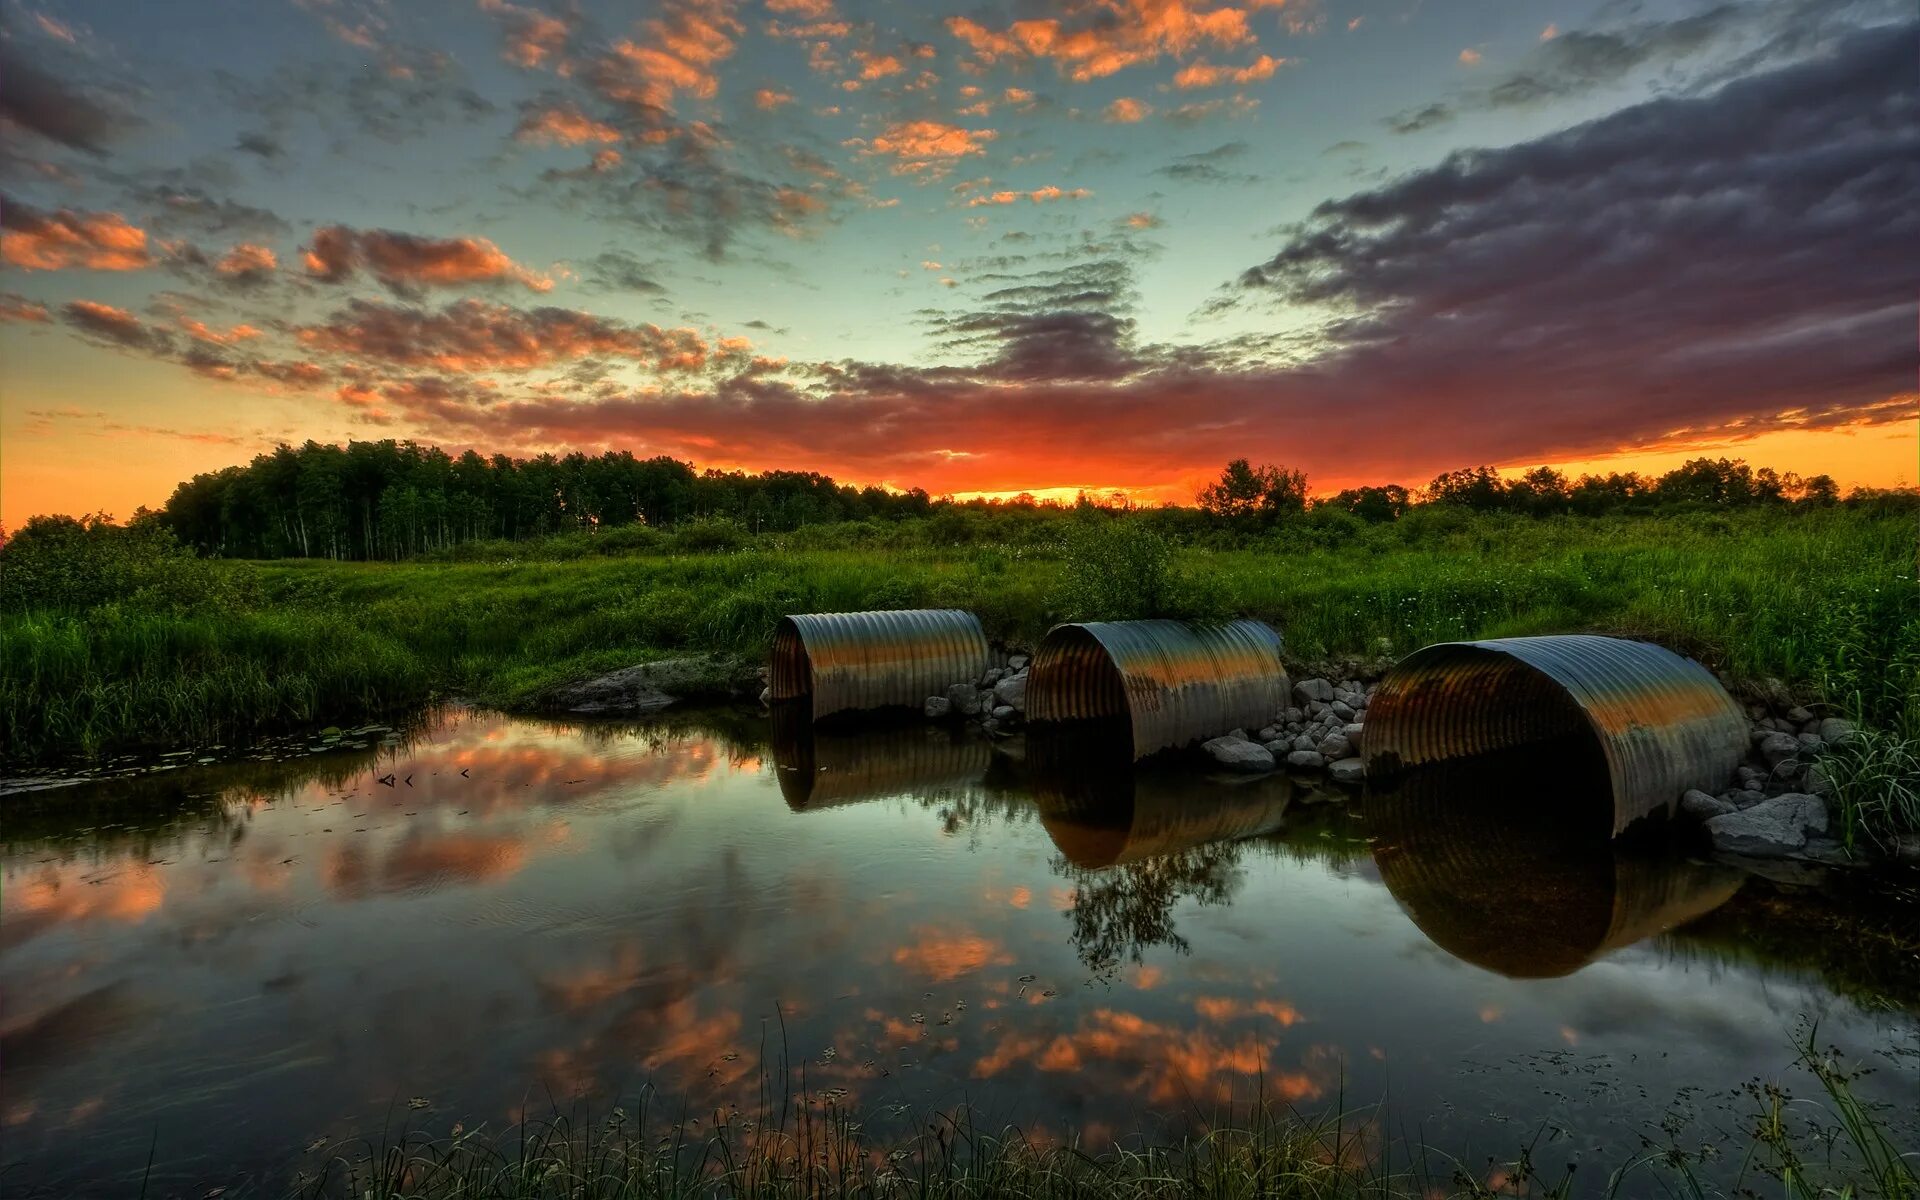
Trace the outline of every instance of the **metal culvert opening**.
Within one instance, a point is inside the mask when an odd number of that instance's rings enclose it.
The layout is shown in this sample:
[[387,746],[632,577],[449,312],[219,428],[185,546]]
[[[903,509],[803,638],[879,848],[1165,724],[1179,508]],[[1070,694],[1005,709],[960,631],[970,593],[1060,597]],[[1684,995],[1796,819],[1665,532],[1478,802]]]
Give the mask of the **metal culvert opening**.
[[1409,656],[1388,673],[1368,706],[1363,744],[1370,778],[1438,762],[1586,734],[1599,746],[1612,803],[1612,832],[1618,834],[1637,818],[1674,805],[1688,788],[1720,791],[1742,758],[1748,741],[1744,714],[1709,671],[1693,661],[1650,643],[1585,634],[1436,644]]
[[791,615],[782,618],[775,628],[769,674],[770,698],[776,701],[808,698],[815,721],[839,712],[896,707],[918,707],[930,695],[942,695],[951,684],[978,680],[992,663],[991,650],[977,617],[965,611],[932,609]]
[[1268,626],[1252,619],[1210,624],[1163,620],[1066,624],[1053,628],[1036,649],[1027,690],[1027,716],[1035,725],[1124,719],[1130,759],[1138,759],[1162,750],[1183,747],[1238,727],[1258,728],[1271,721],[1283,707],[1290,685],[1280,661],[1280,636]]
[[783,617],[776,626],[771,657],[769,686],[772,700],[789,700],[812,695],[812,673],[804,642],[792,617]]

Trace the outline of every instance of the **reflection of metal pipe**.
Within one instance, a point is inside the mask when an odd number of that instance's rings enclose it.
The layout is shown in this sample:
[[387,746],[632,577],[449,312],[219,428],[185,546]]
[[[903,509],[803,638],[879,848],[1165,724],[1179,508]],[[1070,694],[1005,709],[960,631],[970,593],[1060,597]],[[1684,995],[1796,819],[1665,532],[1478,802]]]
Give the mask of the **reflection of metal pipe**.
[[1603,753],[1612,796],[1614,833],[1657,808],[1671,808],[1689,787],[1718,791],[1735,769],[1747,747],[1747,724],[1740,709],[1710,672],[1695,662],[1651,643],[1582,634],[1437,644],[1414,653],[1388,673],[1368,707],[1363,745],[1369,776],[1500,748],[1536,742],[1581,730],[1590,731]]
[[919,707],[929,695],[942,695],[954,683],[977,681],[991,665],[991,651],[977,617],[961,610],[905,610],[834,614],[803,614],[783,617],[776,627],[770,667],[770,691],[775,701],[810,697],[815,720],[841,711],[901,706]]
[[1371,787],[1365,804],[1376,864],[1389,891],[1427,938],[1455,957],[1509,977],[1538,978],[1568,975],[1601,956],[1699,917],[1730,899],[1744,877],[1737,871],[1687,861],[1644,838],[1613,839],[1608,829],[1612,799],[1603,755],[1583,734],[1424,766]]
[[1066,759],[1038,749],[1045,740],[1036,732],[1029,739],[1033,792],[1043,825],[1058,849],[1076,867],[1092,869],[1171,854],[1207,843],[1236,840],[1275,832],[1282,828],[1293,785],[1284,774],[1224,781],[1186,772],[1137,771],[1128,763],[1087,759],[1072,769]]
[[984,738],[961,731],[917,722],[836,734],[815,729],[804,703],[785,702],[775,705],[772,746],[776,773],[783,796],[794,811],[811,811],[837,805],[980,783],[992,761],[992,745]]
[[1281,637],[1266,624],[1248,619],[1219,624],[1150,620],[1060,625],[1051,630],[1036,649],[1026,693],[1027,716],[1035,722],[1071,721],[1120,715],[1128,717],[1131,757],[1140,758],[1159,750],[1183,746],[1244,726],[1265,726],[1284,706],[1290,685],[1280,661]]

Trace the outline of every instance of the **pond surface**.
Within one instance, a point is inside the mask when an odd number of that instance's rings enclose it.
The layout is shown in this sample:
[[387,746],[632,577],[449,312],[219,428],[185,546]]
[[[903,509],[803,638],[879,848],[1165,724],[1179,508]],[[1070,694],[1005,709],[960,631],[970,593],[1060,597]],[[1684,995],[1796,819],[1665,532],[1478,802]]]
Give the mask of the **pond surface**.
[[455,710],[397,743],[285,761],[213,765],[6,801],[0,979],[5,994],[0,1184],[11,1195],[126,1195],[205,1195],[215,1187],[276,1194],[328,1152],[314,1143],[405,1128],[500,1127],[585,1100],[600,1114],[649,1084],[695,1111],[752,1100],[762,1072],[805,1063],[807,1087],[886,1121],[970,1103],[986,1123],[1102,1139],[1174,1128],[1262,1088],[1307,1110],[1384,1104],[1392,1132],[1482,1164],[1537,1138],[1536,1159],[1592,1162],[1595,1184],[1676,1111],[1689,1119],[1679,1140],[1738,1147],[1705,1171],[1732,1172],[1754,1107],[1739,1085],[1787,1070],[1802,1023],[1879,1070],[1868,1085],[1894,1096],[1913,1085],[1920,1020],[1902,1001],[1862,1004],[1769,938],[1761,955],[1741,909],[1764,884],[1645,839],[1622,846],[1581,832],[1605,784],[1579,757],[1549,753],[1423,776],[1390,795],[1343,799],[1287,781],[1095,766],[1075,753],[912,726],[815,737],[742,713],[582,728]]

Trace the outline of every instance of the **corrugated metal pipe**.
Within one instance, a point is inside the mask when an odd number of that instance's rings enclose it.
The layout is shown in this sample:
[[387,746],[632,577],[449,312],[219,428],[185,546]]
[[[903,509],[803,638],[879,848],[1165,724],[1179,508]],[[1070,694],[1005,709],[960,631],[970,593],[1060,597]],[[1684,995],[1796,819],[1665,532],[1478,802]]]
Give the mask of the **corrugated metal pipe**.
[[1614,834],[1655,809],[1671,809],[1687,789],[1721,790],[1746,752],[1749,731],[1743,712],[1714,676],[1698,663],[1652,643],[1589,635],[1560,635],[1431,645],[1405,658],[1386,675],[1367,708],[1363,745],[1369,778],[1448,759],[1590,731],[1603,753],[1611,785]]
[[919,707],[929,695],[944,694],[952,683],[978,680],[992,663],[989,645],[977,616],[961,610],[903,610],[853,613],[788,615],[776,625],[770,669],[771,700],[810,699],[813,720],[839,712],[901,706]]
[[793,811],[811,811],[839,805],[906,795],[920,796],[978,785],[988,772],[993,754],[991,743],[984,738],[921,722],[838,734],[817,730],[798,704],[781,704],[774,709],[772,746],[777,778],[784,798]]
[[1051,629],[1035,651],[1027,688],[1027,718],[1033,722],[1065,722],[1125,716],[1131,739],[1131,758],[1138,759],[1163,749],[1182,747],[1242,727],[1259,727],[1271,722],[1284,706],[1291,686],[1280,660],[1281,636],[1262,621],[1240,620],[1220,624],[1157,620],[1064,624]]

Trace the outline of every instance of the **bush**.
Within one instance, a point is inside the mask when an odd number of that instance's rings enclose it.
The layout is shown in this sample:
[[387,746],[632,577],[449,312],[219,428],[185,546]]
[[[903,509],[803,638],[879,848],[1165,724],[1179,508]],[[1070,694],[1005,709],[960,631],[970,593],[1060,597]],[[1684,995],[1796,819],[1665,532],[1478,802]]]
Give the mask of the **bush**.
[[1070,620],[1125,620],[1154,618],[1215,619],[1230,615],[1225,589],[1212,580],[1176,572],[1168,541],[1140,519],[1092,517],[1076,523],[1068,532],[1064,548],[1065,565],[1054,605]]
[[251,571],[198,558],[155,521],[141,518],[124,527],[99,514],[86,517],[35,516],[0,548],[0,610],[23,611],[36,609],[75,610],[111,603],[127,603],[141,609],[178,611],[211,605],[224,607],[251,598],[257,586]]
[[679,551],[693,553],[727,553],[743,549],[751,543],[752,537],[741,525],[727,518],[698,518],[675,527],[671,536],[672,546]]

